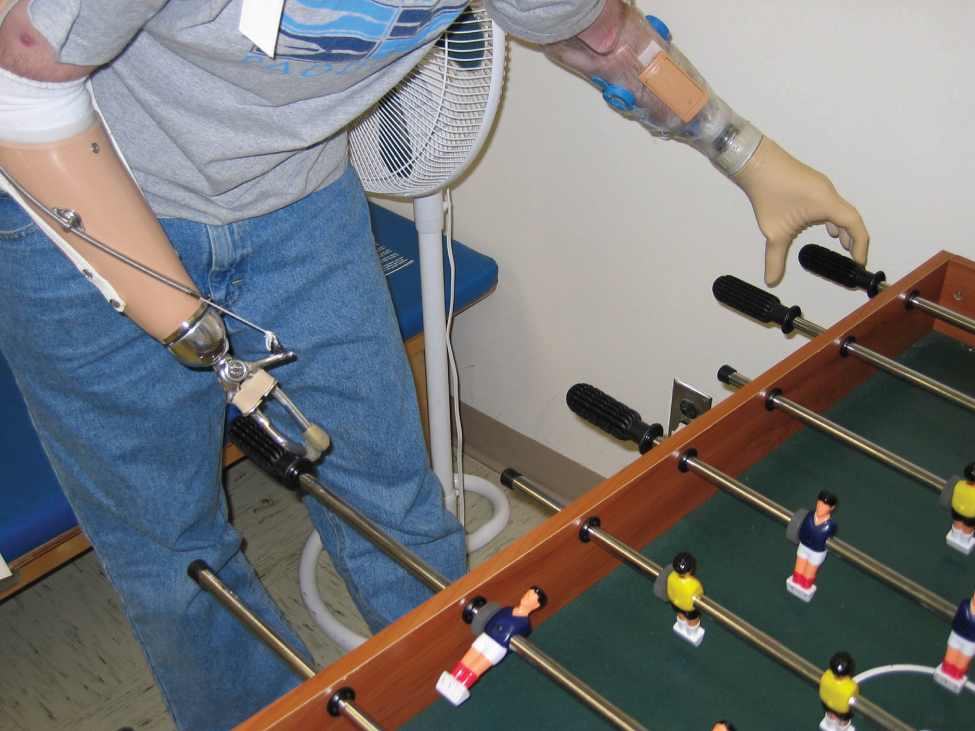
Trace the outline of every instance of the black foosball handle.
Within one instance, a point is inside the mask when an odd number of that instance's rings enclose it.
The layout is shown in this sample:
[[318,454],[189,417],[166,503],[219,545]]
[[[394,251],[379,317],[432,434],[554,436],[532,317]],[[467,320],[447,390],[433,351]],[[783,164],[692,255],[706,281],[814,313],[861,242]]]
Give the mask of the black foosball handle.
[[781,304],[779,298],[731,275],[724,275],[716,279],[712,287],[713,294],[719,302],[763,323],[774,323],[781,327],[783,333],[788,334],[794,329],[794,320],[802,314],[801,309],[797,306],[788,307]]
[[263,471],[292,491],[301,490],[300,479],[301,475],[311,473],[314,469],[312,463],[306,458],[289,451],[274,441],[253,419],[243,416],[238,416],[231,421],[228,430],[229,439],[236,446]]
[[634,441],[638,446],[641,454],[648,452],[654,445],[654,440],[663,435],[663,427],[659,424],[648,424],[642,421],[639,413],[623,404],[592,385],[580,383],[575,385],[567,392],[566,401],[570,410],[595,426],[623,441]]
[[845,287],[865,290],[871,299],[881,291],[880,286],[886,278],[884,271],[871,272],[848,257],[825,247],[813,244],[809,244],[801,248],[799,255],[799,262],[804,269],[840,285]]

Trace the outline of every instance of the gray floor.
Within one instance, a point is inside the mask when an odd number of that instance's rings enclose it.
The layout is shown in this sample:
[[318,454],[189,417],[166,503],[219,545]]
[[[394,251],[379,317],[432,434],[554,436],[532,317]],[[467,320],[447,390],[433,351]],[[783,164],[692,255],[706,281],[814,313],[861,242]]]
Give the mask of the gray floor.
[[[174,729],[142,654],[129,629],[115,595],[91,551],[0,605],[0,731],[113,731],[127,726],[140,731],[170,731]],[[340,652],[314,625],[301,600],[297,578],[299,556],[312,525],[298,500],[263,476],[246,461],[227,470],[226,481],[234,524],[246,539],[245,553],[265,585],[322,667],[339,657]],[[512,518],[503,534],[469,558],[472,568],[544,520],[542,511],[507,490],[512,507]],[[332,610],[363,635],[366,627],[324,554],[318,567],[321,592]],[[474,529],[490,516],[490,505],[477,495],[468,496],[467,529]],[[465,471],[498,482],[497,474],[466,458]]]

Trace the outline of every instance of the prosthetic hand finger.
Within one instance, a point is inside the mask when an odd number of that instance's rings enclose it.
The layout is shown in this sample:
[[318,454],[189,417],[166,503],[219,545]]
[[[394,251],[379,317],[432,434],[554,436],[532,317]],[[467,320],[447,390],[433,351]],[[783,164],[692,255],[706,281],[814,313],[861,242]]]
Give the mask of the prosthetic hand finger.
[[[828,178],[797,160],[768,138],[763,139],[757,150],[741,171],[732,178],[747,195],[753,207],[758,225],[776,252],[782,250],[784,258],[788,245],[799,232],[812,225],[829,222],[843,242],[844,233],[848,238],[855,258],[865,256],[869,238],[857,210],[839,196]],[[766,282],[778,281],[773,272],[766,271]]]
[[[62,83],[35,82],[0,69],[0,165],[3,169],[0,186],[13,196],[87,279],[95,285],[117,311],[122,312],[153,337],[169,345],[182,341],[182,347],[171,352],[190,365],[209,365],[215,348],[221,348],[222,320],[202,302],[194,284],[114,146],[98,115],[94,111],[84,80]],[[101,250],[79,237],[79,231],[180,286],[179,290]],[[62,223],[59,227],[44,210],[57,212]],[[210,342],[201,350],[204,334]],[[24,192],[37,201],[32,203]]]
[[730,176],[739,171],[756,149],[762,137],[761,132],[739,116],[722,100],[713,94],[704,79],[669,39],[666,27],[654,18],[654,24],[638,10],[631,0],[606,0],[602,13],[590,27],[573,38],[543,46],[543,51],[557,62],[589,79],[603,91],[604,99],[618,110],[636,118],[655,135],[680,140],[698,149],[722,172]]
[[855,261],[861,264],[866,264],[866,252],[869,242],[869,236],[860,220],[853,224],[853,235],[848,229],[840,227],[830,221],[826,221],[825,226],[830,236],[839,240],[844,249],[850,251]]
[[838,237],[844,249],[848,250],[855,261],[862,265],[866,264],[867,254],[869,246],[869,235],[861,217],[854,207],[841,198],[842,206],[838,206],[838,211],[828,223],[838,227]]

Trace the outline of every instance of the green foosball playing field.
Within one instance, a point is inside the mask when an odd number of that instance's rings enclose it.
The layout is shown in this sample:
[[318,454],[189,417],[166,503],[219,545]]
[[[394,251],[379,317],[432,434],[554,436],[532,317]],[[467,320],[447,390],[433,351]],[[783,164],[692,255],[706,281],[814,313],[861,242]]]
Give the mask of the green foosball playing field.
[[[647,557],[666,567],[680,550],[693,552],[707,595],[824,670],[835,651],[846,650],[854,657],[863,695],[917,730],[970,731],[975,725],[975,685],[956,695],[935,684],[930,672],[943,658],[950,623],[831,555],[819,570],[816,596],[807,604],[785,590],[797,553],[781,525],[721,492],[642,550]],[[652,582],[623,565],[534,630],[530,640],[649,729],[709,731],[718,720],[728,719],[741,731],[817,729],[824,715],[816,689],[704,616],[705,639],[697,649],[673,632],[674,609],[654,596]],[[738,478],[791,511],[814,508],[820,489],[835,490],[840,504],[834,513],[840,538],[955,604],[974,594],[975,559],[949,547],[944,540],[952,519],[934,491],[806,427]],[[975,414],[879,372],[826,412],[827,417],[943,478],[958,475],[975,456]],[[611,727],[516,656],[509,656],[472,686],[470,699],[457,709],[440,699],[405,725],[404,729],[602,729]],[[975,394],[975,353],[970,346],[931,331],[897,359],[965,393]],[[872,728],[864,719],[853,719],[857,728]],[[445,671],[461,658],[445,658]]]
[[[936,684],[930,673],[943,660],[955,607],[974,594],[975,559],[946,545],[952,515],[939,505],[943,481],[960,474],[975,457],[971,435],[975,414],[877,372],[857,357],[840,357],[851,336],[861,354],[868,348],[910,364],[959,390],[975,396],[975,262],[941,251],[763,374],[743,373],[730,379],[740,390],[460,579],[436,592],[426,602],[240,725],[237,731],[345,731],[350,728],[417,729],[607,729],[609,724],[527,664],[546,654],[636,721],[627,728],[709,731],[724,718],[741,730],[816,730],[824,716],[817,693],[818,677],[838,650],[853,655],[862,693],[854,723],[861,731],[889,713],[888,728],[952,731],[975,728],[975,698],[969,688],[956,695]],[[544,588],[549,602],[530,616],[536,627],[529,640],[512,641],[513,653],[473,684],[468,701],[455,708],[437,694],[439,679],[463,658],[475,640],[460,614],[477,596],[504,606],[517,603],[532,584]],[[838,532],[816,580],[817,592],[808,605],[785,589],[796,561],[796,546],[785,539],[785,526],[715,488],[733,483],[715,472],[735,477],[782,506],[775,514],[786,521],[791,511],[814,508],[819,491],[828,487],[839,495]],[[622,562],[624,544],[644,549],[644,570],[653,575],[682,551],[693,552],[706,593],[697,603],[707,635],[696,649],[672,631],[674,610],[655,597],[652,582]],[[827,417],[919,465],[911,470],[927,487],[792,420],[786,399]],[[928,610],[839,559],[840,540],[889,565],[929,595]],[[792,654],[797,676],[717,623],[722,612],[731,612]],[[376,725],[362,726],[330,701],[350,697]],[[527,491],[528,481],[512,477],[512,483]],[[584,532],[598,517],[599,531]]]

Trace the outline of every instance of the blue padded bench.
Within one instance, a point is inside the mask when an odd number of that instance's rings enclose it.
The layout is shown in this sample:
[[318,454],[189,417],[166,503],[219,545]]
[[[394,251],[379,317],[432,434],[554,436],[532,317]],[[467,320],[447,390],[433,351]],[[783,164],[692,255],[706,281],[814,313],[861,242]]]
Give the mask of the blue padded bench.
[[[5,438],[0,445],[0,553],[15,575],[0,582],[0,599],[12,594],[90,547],[80,530],[30,422],[25,405],[5,360],[0,355],[0,420],[5,426]],[[417,234],[412,221],[370,203],[374,232],[406,348],[413,370],[425,423],[425,384]],[[457,274],[455,309],[460,311],[490,294],[496,286],[498,271],[496,261],[454,241],[454,255]],[[241,456],[229,445],[223,462],[228,465]]]

